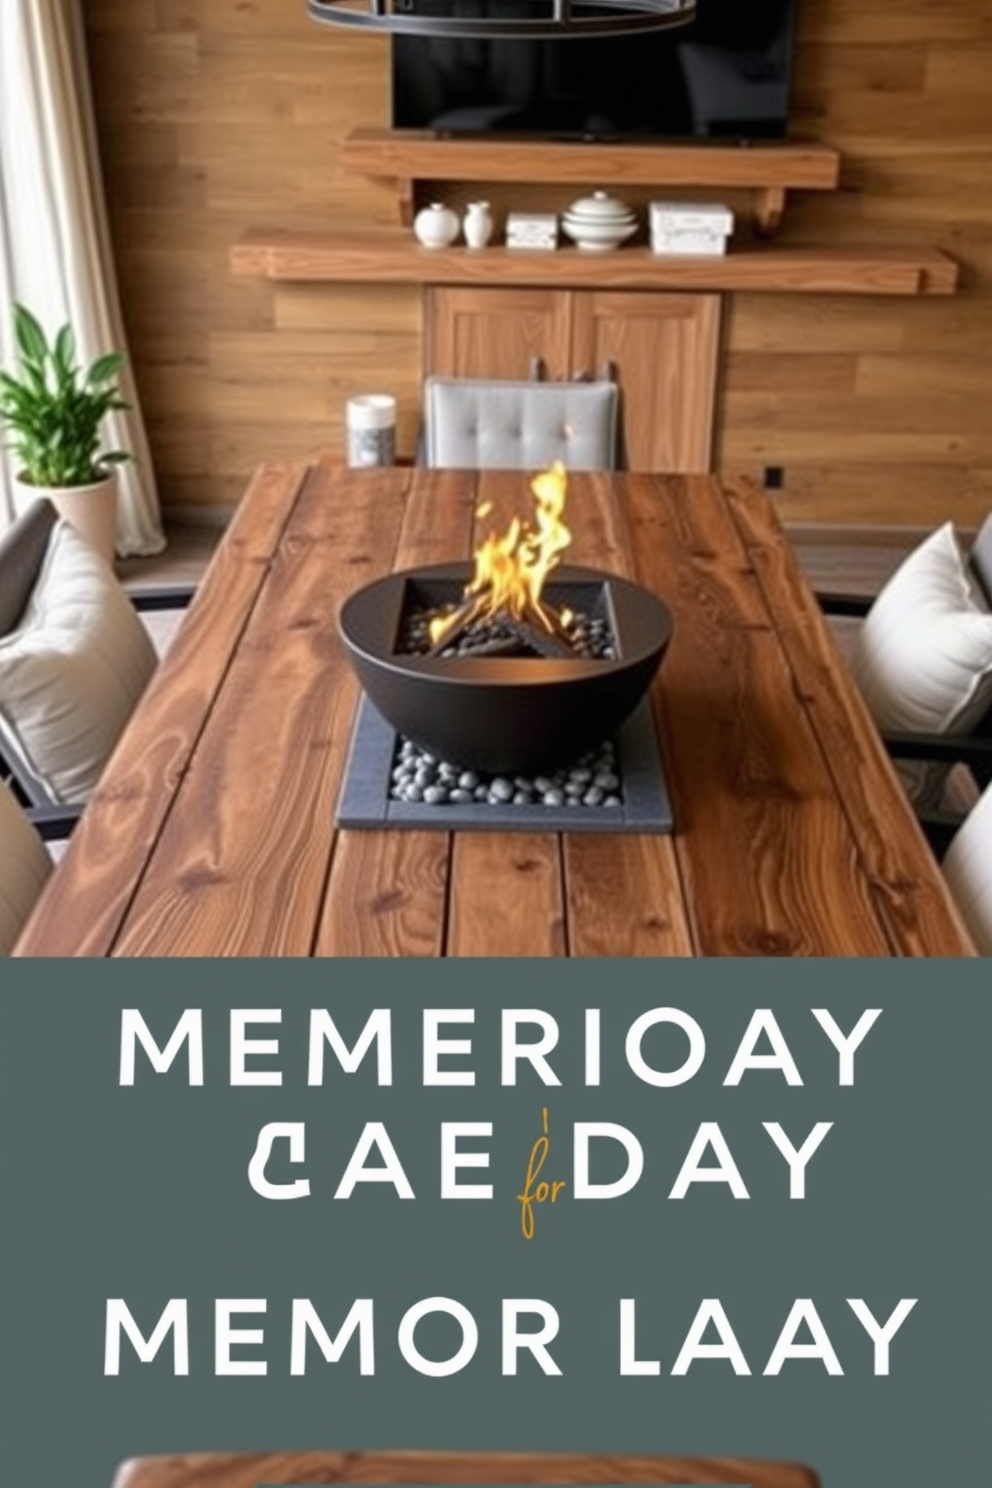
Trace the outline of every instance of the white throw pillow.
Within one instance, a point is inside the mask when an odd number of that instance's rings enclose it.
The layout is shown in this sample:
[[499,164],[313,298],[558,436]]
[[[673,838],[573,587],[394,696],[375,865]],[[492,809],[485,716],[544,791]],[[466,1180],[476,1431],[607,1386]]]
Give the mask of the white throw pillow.
[[984,792],[956,833],[943,860],[944,874],[978,949],[983,956],[992,956],[992,784]]
[[0,780],[0,955],[8,956],[52,868],[52,862],[40,836],[29,821],[4,782]]
[[[983,595],[968,574],[966,558],[951,523],[947,523],[920,544],[904,561],[882,589],[860,627],[852,649],[851,663],[856,682],[879,730],[949,734],[967,732],[992,704],[992,615]],[[934,804],[947,773],[947,765],[912,764],[899,767],[912,796],[921,805]]]
[[0,735],[55,803],[82,803],[92,791],[157,662],[151,640],[109,565],[67,522],[56,524],[39,576],[17,629],[0,638]]

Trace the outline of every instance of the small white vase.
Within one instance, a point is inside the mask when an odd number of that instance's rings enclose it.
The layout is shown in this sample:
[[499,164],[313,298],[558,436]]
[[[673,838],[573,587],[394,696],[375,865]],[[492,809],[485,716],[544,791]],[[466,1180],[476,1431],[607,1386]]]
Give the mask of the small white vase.
[[112,468],[101,481],[86,486],[64,487],[46,487],[33,485],[17,477],[18,507],[22,510],[33,501],[43,497],[51,500],[59,515],[72,525],[104,558],[112,567],[115,555],[117,513],[118,472]]
[[465,240],[469,248],[483,248],[489,243],[493,230],[493,220],[488,201],[477,201],[468,204],[462,224]]
[[460,233],[460,222],[457,214],[443,203],[435,202],[424,208],[415,215],[413,227],[415,235],[424,246],[431,248],[442,248],[451,245]]

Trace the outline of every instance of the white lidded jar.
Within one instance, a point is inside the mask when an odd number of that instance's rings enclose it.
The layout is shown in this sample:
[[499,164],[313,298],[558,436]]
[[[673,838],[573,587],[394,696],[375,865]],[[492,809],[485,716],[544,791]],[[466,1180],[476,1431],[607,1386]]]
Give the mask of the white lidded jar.
[[435,202],[420,210],[415,216],[413,226],[414,232],[420,243],[429,248],[442,248],[451,245],[459,235],[461,225],[457,213],[443,203]]
[[346,410],[347,444],[347,462],[350,467],[371,467],[392,465],[395,461],[396,398],[386,394],[364,394],[348,399]]
[[477,201],[467,204],[462,226],[466,243],[469,248],[481,248],[486,246],[490,240],[493,230],[493,220],[489,203],[485,201]]

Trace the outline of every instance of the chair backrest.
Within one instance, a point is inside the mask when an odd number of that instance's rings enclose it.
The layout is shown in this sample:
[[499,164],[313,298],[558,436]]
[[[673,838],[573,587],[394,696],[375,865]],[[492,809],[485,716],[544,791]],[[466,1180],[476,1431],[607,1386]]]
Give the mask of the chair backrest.
[[49,502],[39,500],[11,526],[0,545],[0,593],[3,597],[0,630],[0,758],[32,806],[82,804],[91,792],[157,662],[155,650],[124,589],[105,560],[67,522],[57,520]]
[[492,469],[542,469],[559,459],[570,470],[615,469],[617,464],[619,404],[617,384],[607,379],[585,382],[548,382],[443,378],[435,376],[426,378],[424,393],[425,459],[429,467]]
[[4,782],[0,779],[0,957],[9,955],[48,877],[53,865],[41,837],[28,820],[19,803]]
[[992,956],[992,785],[988,785],[957,831],[942,862],[942,870],[978,950],[984,956]]
[[51,532],[57,518],[55,506],[46,498],[41,498],[31,504],[0,536],[0,638],[17,626],[35,584],[47,550]]
[[992,513],[985,518],[972,543],[969,554],[969,566],[974,577],[983,590],[986,601],[992,609]]

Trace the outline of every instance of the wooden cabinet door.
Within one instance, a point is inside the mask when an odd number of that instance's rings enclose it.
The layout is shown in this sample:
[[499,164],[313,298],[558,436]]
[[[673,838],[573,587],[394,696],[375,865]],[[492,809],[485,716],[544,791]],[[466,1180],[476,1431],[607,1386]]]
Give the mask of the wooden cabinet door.
[[528,379],[534,357],[543,359],[546,377],[553,379],[568,377],[572,293],[565,290],[533,288],[462,288],[441,286],[427,290],[425,322],[425,372],[445,376]]
[[689,473],[706,472],[712,469],[713,428],[720,327],[720,295],[641,292],[585,291],[574,294],[572,373],[598,376],[608,363],[620,384],[625,463],[628,469]]
[[534,357],[542,359],[546,378],[597,377],[609,365],[620,385],[624,464],[631,469],[693,473],[711,470],[721,304],[719,295],[626,291],[597,291],[529,288],[433,287],[427,291],[425,323],[425,372],[446,376],[522,379],[529,378]]

